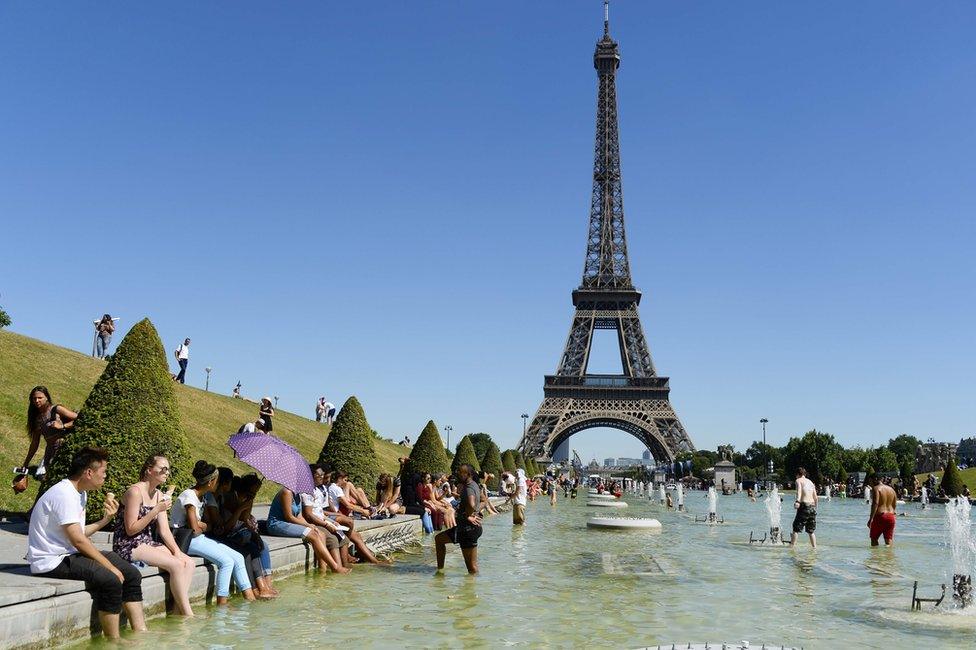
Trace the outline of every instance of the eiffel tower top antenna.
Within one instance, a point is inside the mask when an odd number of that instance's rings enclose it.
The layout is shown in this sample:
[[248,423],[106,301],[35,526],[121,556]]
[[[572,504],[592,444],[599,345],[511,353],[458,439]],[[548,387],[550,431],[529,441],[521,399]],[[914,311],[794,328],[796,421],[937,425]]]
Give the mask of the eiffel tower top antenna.
[[609,36],[609,0],[604,0],[604,37]]

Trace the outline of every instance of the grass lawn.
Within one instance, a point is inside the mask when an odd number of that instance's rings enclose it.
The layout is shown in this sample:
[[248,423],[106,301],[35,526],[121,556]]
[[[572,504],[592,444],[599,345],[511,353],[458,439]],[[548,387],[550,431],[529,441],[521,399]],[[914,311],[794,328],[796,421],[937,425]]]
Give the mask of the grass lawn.
[[[959,470],[961,475],[963,484],[968,486],[972,492],[976,492],[976,467],[970,467],[970,468]],[[928,477],[928,473],[924,473],[922,474],[917,474],[916,476],[920,484],[924,482]],[[933,472],[931,473],[937,477],[940,484],[942,479],[943,471]]]
[[[105,363],[83,354],[10,332],[0,331],[0,476],[0,511],[26,511],[34,501],[37,482],[32,480],[30,490],[17,496],[10,487],[11,469],[23,461],[29,442],[25,429],[28,390],[39,384],[47,386],[55,402],[76,411],[81,408],[91,388],[105,367]],[[236,460],[226,441],[243,423],[257,418],[258,404],[176,384],[176,392],[183,426],[188,438],[193,460],[206,459],[219,466],[226,465],[241,473],[249,469]],[[274,433],[312,460],[317,459],[330,427],[278,409],[274,419]],[[373,440],[381,471],[398,472],[398,457],[409,453],[409,449],[383,440]],[[266,483],[259,495],[259,501],[269,502],[278,488],[275,484]],[[43,442],[33,462],[37,464],[43,452]],[[373,486],[362,486],[370,493]]]

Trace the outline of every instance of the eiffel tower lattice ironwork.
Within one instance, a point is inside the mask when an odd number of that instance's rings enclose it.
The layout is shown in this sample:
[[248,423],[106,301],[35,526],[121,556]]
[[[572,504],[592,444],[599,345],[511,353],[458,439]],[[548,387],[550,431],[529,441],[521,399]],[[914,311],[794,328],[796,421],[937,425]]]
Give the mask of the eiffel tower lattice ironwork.
[[[632,283],[625,238],[616,96],[616,71],[620,63],[618,44],[610,37],[608,9],[605,2],[604,35],[595,47],[594,62],[599,82],[592,196],[587,245],[582,282],[572,295],[576,310],[562,357],[555,374],[545,376],[543,401],[519,445],[521,452],[539,459],[550,459],[555,449],[575,433],[592,427],[612,427],[632,433],[647,446],[657,461],[672,461],[677,453],[695,448],[669,401],[669,379],[656,374],[638,312],[641,294]],[[619,375],[588,375],[587,370],[594,331],[600,329],[616,329],[623,372]]]

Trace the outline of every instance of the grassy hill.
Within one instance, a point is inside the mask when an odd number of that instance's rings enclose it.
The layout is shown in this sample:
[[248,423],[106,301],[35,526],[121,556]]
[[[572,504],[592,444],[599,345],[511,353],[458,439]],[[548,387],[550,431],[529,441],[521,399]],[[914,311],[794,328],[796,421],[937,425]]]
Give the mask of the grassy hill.
[[[55,402],[76,411],[80,409],[94,384],[105,367],[105,363],[83,354],[10,332],[0,331],[0,510],[26,511],[35,499],[37,482],[31,479],[31,488],[19,496],[9,486],[13,476],[10,470],[22,462],[29,442],[25,429],[28,390],[39,384],[47,386]],[[206,459],[219,466],[226,465],[242,473],[248,468],[235,460],[226,440],[243,423],[257,418],[258,404],[177,384],[176,391],[183,426],[187,434],[193,459]],[[278,409],[274,423],[274,433],[313,460],[317,458],[330,427]],[[382,440],[374,440],[381,471],[394,472],[398,470],[397,458],[410,450]],[[267,482],[259,496],[260,501],[269,502],[277,489],[276,485]],[[34,462],[39,461],[43,452],[43,441]],[[372,486],[363,486],[371,493]]]
[[[973,493],[976,493],[976,467],[969,467],[969,468],[959,470],[962,481],[963,484],[968,486]],[[915,475],[920,483],[924,482],[928,477],[928,473],[924,473]],[[937,477],[940,484],[944,472],[939,471],[931,473]]]

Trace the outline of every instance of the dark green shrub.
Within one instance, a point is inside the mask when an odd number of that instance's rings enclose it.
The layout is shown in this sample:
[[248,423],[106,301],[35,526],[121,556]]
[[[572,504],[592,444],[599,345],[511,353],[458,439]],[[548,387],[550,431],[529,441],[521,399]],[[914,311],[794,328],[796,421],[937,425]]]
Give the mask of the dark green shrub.
[[514,474],[517,468],[516,466],[515,455],[514,451],[509,449],[502,454],[501,459],[504,470]]
[[12,322],[7,312],[0,307],[0,329],[3,329],[5,327],[9,327],[12,323]]
[[454,455],[452,459],[451,472],[456,475],[459,467],[464,464],[470,464],[476,472],[480,471],[480,464],[469,436],[465,435],[458,444]]
[[342,470],[348,473],[350,480],[368,493],[372,491],[378,477],[378,463],[373,443],[374,436],[359,400],[354,396],[350,396],[346,401],[338,413],[319,456],[319,463],[327,463],[335,470]]
[[940,487],[945,492],[946,496],[951,497],[961,496],[963,492],[963,483],[961,475],[956,465],[954,456],[950,458],[949,463],[944,472]]
[[521,469],[526,470],[526,466],[524,457],[520,451],[515,451],[514,455],[516,467]]
[[488,485],[489,489],[498,491],[500,482],[500,476],[503,470],[503,466],[500,452],[496,444],[492,440],[487,450],[481,459],[480,464],[482,470],[494,475],[493,479],[489,480]]
[[42,490],[66,477],[73,453],[86,446],[106,447],[110,452],[108,477],[102,490],[89,494],[88,509],[89,520],[100,519],[103,494],[113,491],[119,499],[129,486],[140,479],[138,473],[147,457],[154,454],[163,454],[169,459],[172,469],[170,482],[179,491],[193,482],[190,473],[193,459],[189,459],[187,439],[181,425],[172,377],[169,371],[163,346],[154,327],[147,318],[133,326],[123,339],[85,401],[73,430],[66,438],[48,471]]
[[492,439],[488,433],[474,433],[468,435],[469,438],[475,451],[477,458],[482,459],[492,443]]
[[433,474],[449,472],[450,466],[448,458],[438,430],[433,421],[429,421],[418,437],[411,451],[407,465],[407,474],[415,472],[420,474],[427,473]]

